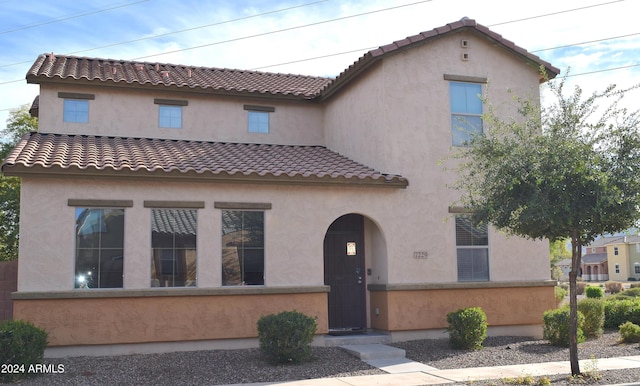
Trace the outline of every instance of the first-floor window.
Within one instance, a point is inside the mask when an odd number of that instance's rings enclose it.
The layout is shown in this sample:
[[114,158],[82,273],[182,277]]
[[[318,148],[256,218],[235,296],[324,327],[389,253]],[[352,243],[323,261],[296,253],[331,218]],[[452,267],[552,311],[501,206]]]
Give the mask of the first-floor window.
[[455,218],[457,256],[458,281],[489,281],[489,276],[488,230],[486,225],[474,226],[470,218],[460,215]]
[[124,209],[107,208],[76,208],[75,216],[76,228],[76,253],[75,276],[75,288],[123,288],[124,213]]
[[634,270],[635,274],[640,274],[640,265],[639,263],[635,263],[634,266]]
[[197,209],[151,209],[152,221],[151,228],[152,232],[151,243],[152,256],[151,263],[151,287],[183,287],[196,285],[196,262],[197,250],[196,246],[197,236]]
[[616,274],[620,273],[620,266],[619,264],[615,264],[615,273],[618,273]]
[[264,285],[264,211],[222,210],[222,284],[228,286],[237,285]]

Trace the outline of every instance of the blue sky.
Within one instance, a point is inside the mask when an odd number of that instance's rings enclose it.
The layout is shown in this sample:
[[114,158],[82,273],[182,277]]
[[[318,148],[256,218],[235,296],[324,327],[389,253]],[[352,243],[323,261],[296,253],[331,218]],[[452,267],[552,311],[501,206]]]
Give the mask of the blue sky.
[[[502,0],[263,0],[259,1],[239,0],[103,0],[81,1],[0,0],[0,129],[4,127],[10,109],[31,103],[38,92],[38,85],[27,85],[24,76],[38,55],[47,52],[82,56],[240,69],[257,69],[264,71],[324,76],[336,76],[370,49],[468,17],[473,19],[553,64],[564,72],[571,66],[571,81],[589,91],[600,90],[612,83],[624,88],[640,82],[640,27],[637,22],[640,0],[546,0],[510,2],[508,8]],[[640,92],[627,98],[633,106],[639,104]]]

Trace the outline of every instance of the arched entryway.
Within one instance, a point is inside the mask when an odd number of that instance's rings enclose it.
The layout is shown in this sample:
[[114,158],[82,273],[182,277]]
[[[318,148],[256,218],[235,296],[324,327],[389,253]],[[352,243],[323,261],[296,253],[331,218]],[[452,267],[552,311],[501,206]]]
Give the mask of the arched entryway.
[[325,284],[330,286],[328,302],[329,306],[328,314],[330,332],[351,332],[365,330],[367,325],[366,310],[366,283],[364,237],[365,220],[362,215],[354,214],[347,214],[339,218],[332,223],[327,231],[324,241],[324,270]]

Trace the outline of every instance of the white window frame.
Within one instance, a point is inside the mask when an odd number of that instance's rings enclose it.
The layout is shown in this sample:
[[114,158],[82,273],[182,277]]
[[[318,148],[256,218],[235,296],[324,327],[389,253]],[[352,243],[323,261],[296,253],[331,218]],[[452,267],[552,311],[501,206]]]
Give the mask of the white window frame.
[[[473,82],[450,81],[449,85],[451,124],[451,137],[453,146],[466,146],[472,135],[477,133],[481,134],[483,130],[482,113],[483,115],[482,97],[482,84]],[[464,89],[464,93],[465,101],[460,101],[454,97],[461,96],[461,92],[454,92],[454,89]],[[480,111],[474,109],[479,103]],[[477,100],[472,99],[476,96]]]

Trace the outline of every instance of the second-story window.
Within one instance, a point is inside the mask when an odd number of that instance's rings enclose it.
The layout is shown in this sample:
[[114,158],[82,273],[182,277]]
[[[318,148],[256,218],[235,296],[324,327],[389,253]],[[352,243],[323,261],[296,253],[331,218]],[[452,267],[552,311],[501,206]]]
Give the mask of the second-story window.
[[64,122],[81,123],[88,123],[89,119],[89,102],[85,100],[64,99],[63,120]]
[[57,97],[64,99],[63,104],[63,122],[74,123],[89,123],[89,101],[96,99],[94,94],[75,93],[69,92],[59,92]]
[[476,134],[482,133],[483,129],[482,120],[482,101],[480,97],[482,93],[482,89],[481,84],[473,83],[451,82],[450,87],[451,120],[452,132],[452,142],[453,146],[465,146],[471,139]]
[[183,124],[183,107],[188,105],[188,101],[184,100],[160,99],[154,99],[155,104],[159,105],[158,112],[158,123],[160,128],[182,128]]
[[253,133],[265,133],[265,134],[270,132],[270,113],[276,111],[274,107],[265,106],[245,105],[244,109],[248,111],[248,132]]
[[182,106],[173,106],[159,105],[159,127],[164,128],[182,128]]
[[248,111],[248,131],[252,133],[269,133],[269,114],[270,113],[266,112]]

